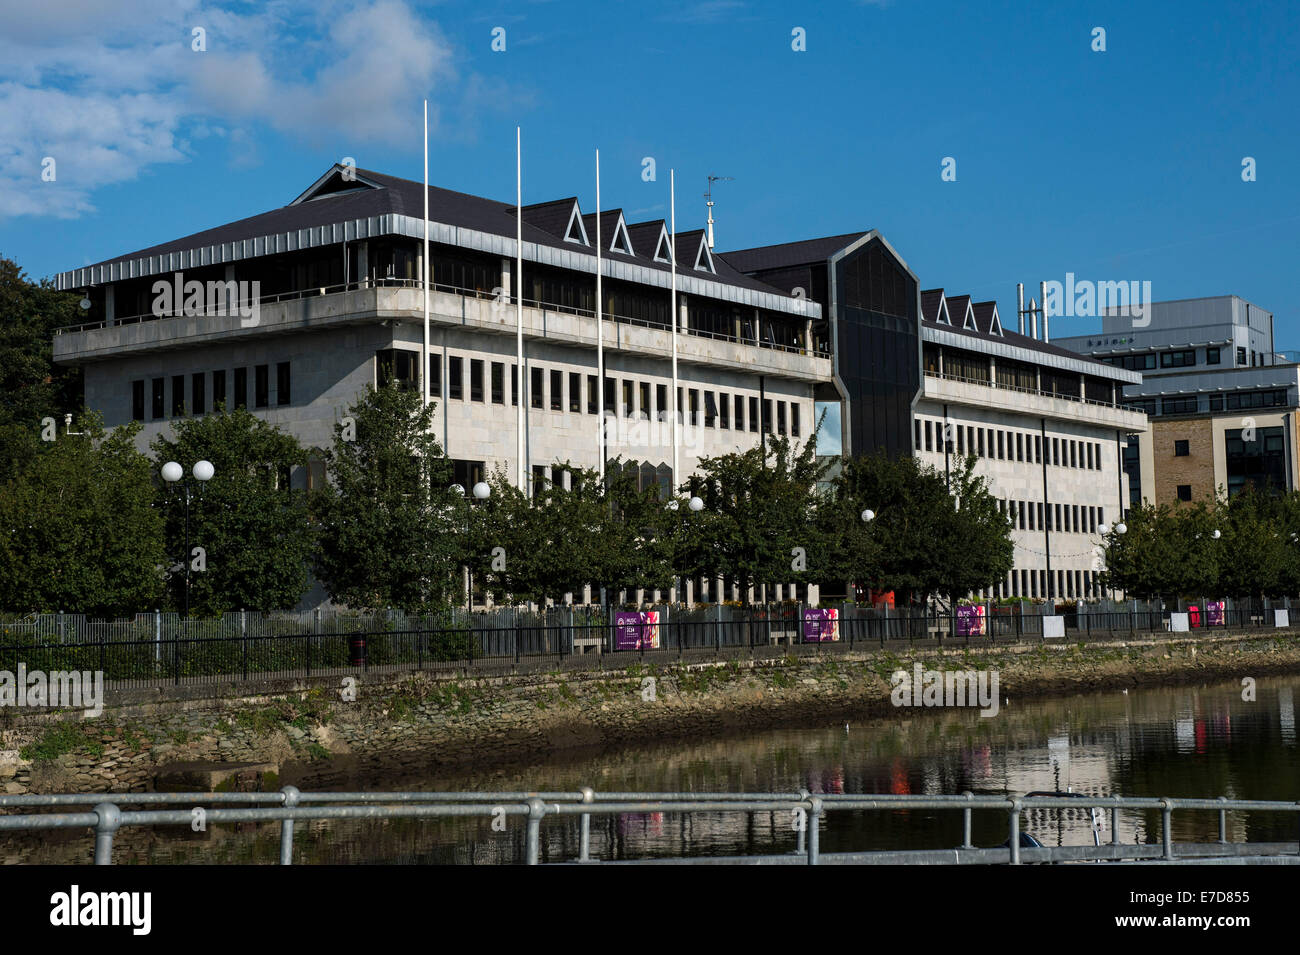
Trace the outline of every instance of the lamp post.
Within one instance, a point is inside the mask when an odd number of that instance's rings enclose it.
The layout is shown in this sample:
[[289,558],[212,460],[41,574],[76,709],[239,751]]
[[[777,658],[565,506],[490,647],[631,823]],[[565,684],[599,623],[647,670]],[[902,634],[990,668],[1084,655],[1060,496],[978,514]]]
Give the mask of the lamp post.
[[[1126,523],[1118,522],[1114,526],[1114,532],[1118,535],[1124,535],[1127,531]],[[1103,537],[1109,533],[1110,527],[1107,523],[1103,522],[1097,527]],[[1115,589],[1112,585],[1110,589],[1112,594],[1112,603],[1115,603]],[[1214,536],[1218,536],[1217,530]]]
[[[191,473],[195,483],[185,479],[184,471],[181,465],[173,460],[164,464],[160,474],[171,490],[180,482],[184,501],[184,548],[183,563],[185,570],[185,583],[183,604],[185,617],[189,616],[190,577],[191,555],[189,529],[189,516],[192,491],[197,488],[201,494],[202,487],[213,477],[215,472],[212,463],[206,460],[200,460],[194,464]],[[174,499],[173,494],[169,489],[169,501]]]
[[[465,515],[465,531],[467,539],[470,532],[470,526],[471,510],[474,500],[484,501],[491,497],[491,486],[485,482],[479,481],[473,485],[471,492],[473,500],[467,500]],[[466,567],[467,579],[467,611],[472,611],[473,591],[472,565],[467,561]],[[458,483],[450,486],[450,490],[462,497],[466,494],[465,488]]]

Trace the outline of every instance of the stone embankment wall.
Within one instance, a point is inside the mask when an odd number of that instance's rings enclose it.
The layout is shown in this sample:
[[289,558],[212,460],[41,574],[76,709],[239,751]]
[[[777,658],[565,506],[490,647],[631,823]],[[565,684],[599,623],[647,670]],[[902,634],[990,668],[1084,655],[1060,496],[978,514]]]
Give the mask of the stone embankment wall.
[[[1001,695],[1014,699],[1153,685],[1214,682],[1300,671],[1300,633],[1277,633],[1264,637],[1246,635],[1058,645],[1022,645],[897,652],[856,652],[650,667],[639,663],[615,669],[436,679],[425,673],[360,676],[354,701],[344,701],[340,678],[179,688],[170,699],[158,691],[117,693],[98,719],[68,719],[68,714],[0,711],[0,791],[4,793],[149,791],[179,765],[259,764],[253,788],[351,786],[366,788],[365,779],[427,774],[442,768],[534,760],[565,749],[687,738],[853,718],[890,716],[890,674],[919,662],[931,670],[998,670]],[[234,775],[228,785],[249,785]]]

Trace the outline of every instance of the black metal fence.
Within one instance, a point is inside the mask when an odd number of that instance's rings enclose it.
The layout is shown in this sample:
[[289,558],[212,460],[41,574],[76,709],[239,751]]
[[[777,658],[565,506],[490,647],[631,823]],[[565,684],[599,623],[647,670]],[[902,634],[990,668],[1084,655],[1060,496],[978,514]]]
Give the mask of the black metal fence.
[[99,671],[111,687],[130,688],[414,670],[465,672],[515,667],[594,666],[610,662],[727,659],[737,656],[824,653],[874,647],[969,645],[1061,638],[1072,641],[1103,640],[1125,635],[1187,628],[1189,632],[1269,632],[1289,625],[1289,607],[1264,606],[1265,602],[1240,602],[1232,606],[1215,603],[1208,612],[1200,605],[1184,609],[1075,607],[1053,615],[1027,611],[1022,605],[984,607],[981,615],[965,607],[930,613],[902,613],[881,608],[846,607],[824,620],[808,620],[798,604],[755,609],[712,606],[611,619],[596,611],[524,614],[464,614],[440,620],[405,618],[380,628],[373,618],[344,627],[258,620],[251,628],[245,614],[236,628],[227,622],[170,620],[167,626],[143,627],[122,621],[99,629],[79,626],[68,632],[26,633],[0,625],[0,671]]

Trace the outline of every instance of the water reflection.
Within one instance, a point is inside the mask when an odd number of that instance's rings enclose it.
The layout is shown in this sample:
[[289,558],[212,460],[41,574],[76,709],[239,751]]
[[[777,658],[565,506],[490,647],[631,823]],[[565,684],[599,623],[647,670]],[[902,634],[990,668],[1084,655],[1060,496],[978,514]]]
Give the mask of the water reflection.
[[[1242,701],[1240,684],[1102,693],[1004,706],[996,718],[982,719],[972,710],[935,711],[907,709],[903,718],[851,720],[848,726],[798,726],[726,738],[589,753],[530,765],[420,776],[388,774],[349,777],[335,768],[329,789],[574,790],[586,784],[605,791],[792,791],[804,788],[815,793],[959,793],[1002,794],[1064,789],[1094,795],[1298,799],[1294,693],[1300,677],[1260,680],[1255,703]],[[380,820],[350,823],[299,823],[295,858],[315,863],[486,864],[521,861],[525,852],[523,820],[511,819],[507,831],[497,833],[488,819],[446,821]],[[644,814],[592,819],[592,852],[603,858],[639,858],[681,853],[724,855],[795,850],[797,837],[789,813],[736,813],[708,815]],[[124,862],[273,863],[277,858],[278,826],[217,826],[202,834],[179,830],[122,830],[115,857]],[[961,813],[903,811],[831,814],[819,838],[823,853],[869,848],[942,848],[962,842]],[[0,841],[0,858],[7,862],[87,862],[90,857],[89,833],[7,837]],[[1046,845],[1091,844],[1090,813],[1080,810],[1025,812],[1022,825]],[[1297,820],[1273,814],[1229,814],[1229,834],[1234,840],[1296,839]],[[579,822],[574,818],[544,823],[544,860],[574,859],[579,851]],[[1159,812],[1123,812],[1119,835],[1124,843],[1159,841]],[[1213,841],[1219,836],[1216,813],[1175,814],[1175,839]],[[974,844],[997,846],[1007,838],[1007,819],[1002,813],[975,813]],[[285,772],[284,779],[306,788],[324,788],[308,768]],[[1109,812],[1103,839],[1111,839]]]

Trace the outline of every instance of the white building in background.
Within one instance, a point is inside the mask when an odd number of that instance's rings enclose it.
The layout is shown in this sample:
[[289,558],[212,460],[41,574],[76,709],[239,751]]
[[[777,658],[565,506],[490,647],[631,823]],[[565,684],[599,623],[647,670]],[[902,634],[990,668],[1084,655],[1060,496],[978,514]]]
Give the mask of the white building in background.
[[1117,520],[1128,502],[1127,477],[1122,467],[1125,436],[1146,431],[1146,417],[1120,404],[1120,388],[1142,380],[1139,374],[1084,357],[1037,337],[1037,321],[1029,334],[1005,328],[995,302],[972,303],[969,296],[950,296],[936,289],[922,292],[923,385],[914,407],[914,444],[920,459],[946,473],[960,456],[976,455],[976,469],[1012,520],[1016,562],[1007,579],[982,596],[1077,599],[1105,596],[1098,585],[1100,525]]

